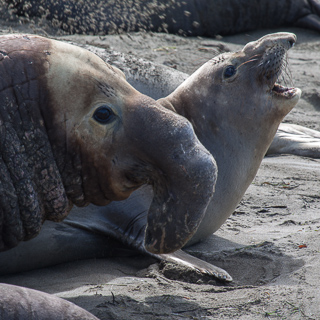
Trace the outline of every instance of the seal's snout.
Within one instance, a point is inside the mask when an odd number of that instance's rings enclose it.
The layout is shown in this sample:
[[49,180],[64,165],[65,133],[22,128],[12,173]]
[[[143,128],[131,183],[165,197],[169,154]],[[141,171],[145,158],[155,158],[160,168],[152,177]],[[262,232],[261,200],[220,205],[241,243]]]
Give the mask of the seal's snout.
[[147,149],[151,149],[153,145],[157,146],[153,153],[153,160],[161,170],[156,179],[152,182],[154,193],[154,197],[148,213],[147,224],[145,236],[145,248],[150,252],[158,254],[174,252],[184,246],[196,231],[204,216],[207,207],[213,195],[217,176],[217,167],[214,158],[200,142],[195,135],[192,125],[186,119],[171,113],[167,115],[173,118],[172,127],[168,127],[162,133]]
[[216,163],[211,154],[207,152],[204,148],[195,145],[188,150],[184,150],[184,155],[179,157],[175,157],[176,167],[175,176],[168,179],[167,183],[158,185],[153,188],[156,193],[149,210],[147,226],[145,236],[145,247],[149,252],[157,254],[170,253],[182,248],[197,230],[204,216],[207,207],[214,193],[214,189],[217,177],[217,168]]
[[249,42],[243,49],[242,51],[247,53],[254,52],[257,54],[260,52],[261,53],[268,49],[273,47],[276,45],[281,46],[286,50],[288,50],[292,48],[295,44],[297,40],[297,38],[295,34],[291,33],[287,33],[281,32],[282,33],[277,33],[269,34],[261,38],[256,41]]
[[294,88],[285,87],[275,82],[282,78],[284,81],[289,72],[287,72],[288,66],[287,51],[293,47],[297,39],[295,34],[291,33],[276,33],[267,35],[256,41],[248,44],[244,49],[251,55],[259,56],[261,58],[258,62],[258,76],[262,84],[266,84],[267,92],[271,93],[276,98],[283,98],[290,99],[296,96],[298,92],[298,90]]
[[289,48],[291,48],[295,45],[296,39],[290,39],[288,40]]
[[292,82],[290,77],[288,52],[295,44],[297,40],[296,35],[292,33],[275,33],[267,35],[256,41],[246,45],[243,50],[246,56],[256,62],[256,67],[252,72],[253,77],[255,80],[263,90],[263,94],[266,94],[271,100],[275,111],[276,109],[280,115],[285,115],[293,108],[300,98],[301,90],[297,88],[287,86],[288,82]]
[[[272,37],[271,38],[271,42],[273,42],[272,38],[274,37],[275,39],[275,42],[281,45],[287,50],[291,49],[295,44],[297,40],[297,38],[295,34],[291,33],[277,33],[272,35],[268,35]],[[267,37],[266,39],[268,42],[268,36],[265,37]]]
[[183,247],[196,231],[205,214],[206,209],[212,198],[217,177],[217,168],[216,163],[212,155],[200,142],[195,134],[192,124],[184,117],[164,108],[154,100],[139,93],[135,92],[132,97],[130,110],[123,117],[123,122],[126,128],[126,135],[130,143],[130,148],[134,148],[135,152],[134,162],[140,161],[139,168],[132,171],[133,180],[149,184],[153,187],[153,199],[148,211],[147,224],[145,235],[145,249],[156,254],[173,252]]

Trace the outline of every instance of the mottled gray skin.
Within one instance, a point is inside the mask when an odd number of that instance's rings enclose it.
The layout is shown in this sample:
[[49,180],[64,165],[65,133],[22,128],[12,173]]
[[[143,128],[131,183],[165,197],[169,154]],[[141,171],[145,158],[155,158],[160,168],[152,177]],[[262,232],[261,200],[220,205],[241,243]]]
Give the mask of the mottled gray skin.
[[193,36],[214,36],[218,34],[227,35],[263,28],[274,28],[282,26],[295,26],[314,29],[320,32],[320,0],[185,0],[171,0],[165,1],[159,0],[137,1],[86,1],[70,0],[57,2],[53,0],[6,0],[6,2],[13,11],[20,16],[35,17],[46,17],[55,26],[60,28],[69,33],[104,34],[143,30],[181,34]]
[[0,284],[0,319],[5,320],[99,320],[97,318],[85,310],[63,299],[39,291],[6,284]]
[[[218,229],[233,211],[254,177],[263,157],[271,142],[281,120],[299,100],[300,89],[292,89],[287,96],[270,91],[280,71],[285,52],[296,39],[293,34],[274,34],[249,44],[242,51],[233,54],[228,53],[211,60],[179,86],[185,75],[176,71],[167,70],[162,66],[153,66],[149,63],[114,54],[102,58],[122,67],[132,85],[139,85],[140,89],[156,97],[166,92],[166,88],[171,91],[175,85],[179,87],[169,97],[159,100],[162,104],[188,117],[193,124],[198,135],[216,157],[219,170],[216,192],[206,212],[205,223],[200,225],[200,231],[191,239],[190,243],[204,239]],[[48,222],[44,227],[46,231],[42,233],[36,238],[3,256],[4,263],[0,263],[0,274],[9,273],[76,259],[103,256],[122,250],[127,246],[144,252],[142,232],[146,224],[146,214],[152,199],[152,190],[148,187],[142,187],[131,195],[129,199],[121,202],[114,202],[105,207],[90,206],[83,210],[73,210],[65,221],[58,225]],[[233,279],[223,270],[190,256],[180,250],[170,255],[158,255],[157,258],[163,259],[190,266],[205,273],[209,273],[220,279],[229,281]],[[236,75],[227,80],[223,78],[224,70],[233,63],[238,67]],[[34,257],[35,264],[28,260],[28,265],[20,263],[28,256]],[[169,81],[162,87],[157,83],[169,77]],[[58,246],[60,256],[48,255],[48,252],[55,252]],[[142,76],[144,71],[149,72],[149,77]],[[120,241],[110,242],[109,236]],[[259,58],[247,63],[253,56]],[[149,86],[143,80],[150,79]],[[248,94],[248,86],[252,94]]]
[[[190,123],[184,118],[159,105],[152,99],[135,90],[125,79],[121,71],[105,63],[94,54],[75,46],[32,35],[9,35],[0,37],[0,174],[0,251],[8,250],[22,241],[29,240],[38,234],[45,220],[62,221],[74,205],[81,207],[92,203],[103,206],[114,200],[123,200],[143,184],[152,184],[154,195],[148,217],[145,233],[145,247],[153,253],[165,253],[174,251],[182,247],[196,231],[212,196],[216,179],[216,165],[212,156],[199,142]],[[102,108],[106,113],[99,113]]]

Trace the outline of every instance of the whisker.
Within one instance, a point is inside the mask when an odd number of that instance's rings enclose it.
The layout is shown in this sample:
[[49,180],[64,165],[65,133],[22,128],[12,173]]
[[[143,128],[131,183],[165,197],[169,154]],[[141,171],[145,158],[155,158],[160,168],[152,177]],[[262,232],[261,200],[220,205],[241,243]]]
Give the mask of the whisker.
[[257,54],[252,56],[249,58],[249,60],[256,57],[260,57],[263,55],[261,54]]
[[281,65],[277,81],[287,87],[293,86],[292,85],[292,75],[289,66],[288,56],[286,55],[283,59]]

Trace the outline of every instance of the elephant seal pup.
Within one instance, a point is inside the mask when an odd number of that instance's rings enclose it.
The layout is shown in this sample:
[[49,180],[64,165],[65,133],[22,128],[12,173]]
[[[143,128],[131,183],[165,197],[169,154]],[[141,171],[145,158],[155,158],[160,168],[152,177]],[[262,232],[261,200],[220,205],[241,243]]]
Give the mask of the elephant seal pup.
[[259,0],[255,1],[241,0],[171,0],[167,1],[153,0],[144,1],[140,0],[132,1],[91,1],[84,2],[76,0],[57,1],[53,0],[5,0],[9,8],[19,16],[25,16],[29,18],[38,17],[44,17],[51,22],[53,26],[58,27],[69,33],[92,34],[106,34],[144,30],[159,32],[166,32],[194,36],[203,36],[228,35],[263,28],[275,28],[285,26],[295,26],[314,29],[320,32],[320,4],[318,0]]
[[[285,88],[275,84],[281,70],[287,51],[294,43],[296,39],[294,35],[289,33],[281,33],[269,35],[248,44],[240,52],[223,54],[209,61],[178,87],[173,93],[159,101],[163,105],[187,117],[193,124],[199,138],[216,157],[219,171],[215,194],[206,212],[205,222],[201,224],[199,230],[189,243],[193,243],[205,238],[218,229],[234,210],[256,173],[263,157],[271,142],[281,120],[296,105],[301,93],[299,89]],[[123,244],[145,252],[142,234],[146,224],[146,215],[152,199],[152,190],[148,187],[142,187],[131,195],[127,200],[113,203],[104,207],[89,206],[83,210],[75,208],[63,223],[58,225],[48,222],[44,227],[46,232],[42,232],[38,237],[9,252],[2,254],[0,268],[2,274],[78,259],[105,256],[107,252],[108,235],[117,239]],[[159,255],[155,257],[188,266],[227,281],[233,279],[225,271],[189,255],[180,250],[170,255]],[[129,81],[137,84],[139,76],[132,71],[128,71]],[[27,256],[32,256],[27,265],[21,263]],[[114,242],[108,247],[110,252],[116,246]],[[47,252],[61,252],[53,255]]]
[[45,220],[62,221],[74,205],[81,207],[89,204],[106,205],[111,201],[125,199],[136,189],[145,183],[153,186],[154,196],[149,212],[144,245],[154,253],[172,252],[182,247],[195,231],[212,196],[216,177],[216,164],[210,153],[204,148],[196,137],[190,123],[184,118],[164,108],[148,97],[140,93],[127,83],[121,71],[105,63],[94,54],[72,45],[32,35],[9,35],[0,37],[0,103],[0,173],[0,252],[12,248],[20,242],[36,236]]
[[6,284],[0,284],[0,319],[9,320],[43,320],[47,319],[54,320],[72,320],[76,319],[87,320],[99,320],[95,316],[83,309],[70,302],[52,295],[35,290],[20,287]]

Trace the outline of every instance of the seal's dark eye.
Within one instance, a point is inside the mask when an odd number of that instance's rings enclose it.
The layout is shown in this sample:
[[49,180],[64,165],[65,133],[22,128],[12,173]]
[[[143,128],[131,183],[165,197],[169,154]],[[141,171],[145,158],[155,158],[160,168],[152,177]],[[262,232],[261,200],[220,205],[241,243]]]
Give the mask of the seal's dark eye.
[[227,67],[224,72],[224,76],[225,78],[229,78],[233,76],[236,72],[236,68],[232,65],[231,65]]
[[106,124],[112,121],[114,117],[114,114],[111,108],[105,105],[103,106],[101,106],[94,112],[93,117],[97,122],[104,124]]

